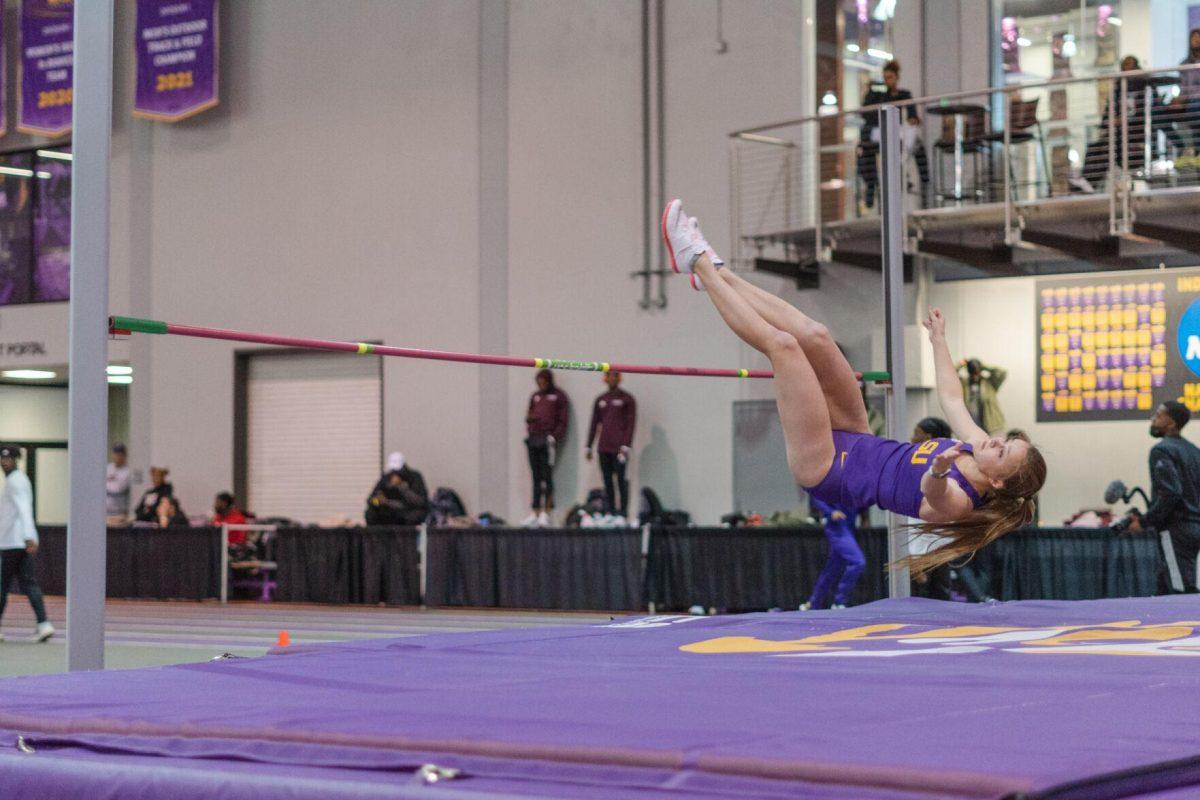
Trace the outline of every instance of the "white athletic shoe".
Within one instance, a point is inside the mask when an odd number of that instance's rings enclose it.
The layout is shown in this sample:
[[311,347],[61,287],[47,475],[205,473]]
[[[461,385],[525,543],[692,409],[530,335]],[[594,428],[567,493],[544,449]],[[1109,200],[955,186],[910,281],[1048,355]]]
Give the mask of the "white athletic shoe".
[[[662,233],[670,256],[672,269],[677,273],[692,273],[695,261],[703,254],[707,253],[715,266],[720,266],[725,263],[713,250],[704,237],[696,218],[687,216],[683,210],[681,200],[675,199],[665,207],[662,217]],[[692,279],[693,288],[700,288],[699,281]]]
[[844,609],[846,608],[846,605],[842,604],[837,604],[835,603],[830,606],[831,610],[835,610]]
[[690,616],[707,616],[708,613],[704,606],[697,604],[690,606],[688,612]]
[[812,609],[812,603],[805,601],[807,602],[802,603],[798,608],[799,611],[808,611]]
[[35,627],[35,641],[40,643],[49,640],[55,632],[55,629],[49,621],[40,623]]
[[533,512],[520,522],[521,527],[535,527],[538,523],[539,515],[537,512]]
[[537,515],[536,522],[536,527],[550,527],[552,524],[551,520],[547,512],[543,511]]

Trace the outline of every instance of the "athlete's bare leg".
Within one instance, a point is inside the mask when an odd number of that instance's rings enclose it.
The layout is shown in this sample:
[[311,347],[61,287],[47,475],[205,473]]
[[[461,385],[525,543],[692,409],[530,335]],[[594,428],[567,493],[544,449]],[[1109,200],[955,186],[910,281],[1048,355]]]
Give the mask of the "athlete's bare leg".
[[801,486],[812,487],[821,482],[828,473],[834,457],[831,420],[828,405],[820,383],[805,351],[793,334],[771,324],[729,283],[720,277],[706,253],[696,260],[693,270],[703,284],[719,314],[739,338],[769,358],[775,374],[774,383],[790,468],[795,479]]
[[782,299],[752,284],[728,269],[719,269],[716,273],[719,278],[738,292],[767,323],[792,335],[799,343],[819,380],[829,412],[832,429],[864,433],[870,433],[867,413],[855,373],[838,347],[826,326],[814,320]]

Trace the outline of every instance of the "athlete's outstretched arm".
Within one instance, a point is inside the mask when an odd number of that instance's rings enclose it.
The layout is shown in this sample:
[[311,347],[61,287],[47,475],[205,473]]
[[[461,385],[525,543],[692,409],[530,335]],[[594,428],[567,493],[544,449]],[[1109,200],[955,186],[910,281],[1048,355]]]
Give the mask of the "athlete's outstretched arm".
[[974,445],[988,438],[987,433],[975,423],[967,409],[963,397],[962,386],[945,338],[945,320],[940,309],[930,309],[929,314],[923,325],[928,330],[930,341],[933,347],[938,398],[944,414],[952,429],[959,438]]

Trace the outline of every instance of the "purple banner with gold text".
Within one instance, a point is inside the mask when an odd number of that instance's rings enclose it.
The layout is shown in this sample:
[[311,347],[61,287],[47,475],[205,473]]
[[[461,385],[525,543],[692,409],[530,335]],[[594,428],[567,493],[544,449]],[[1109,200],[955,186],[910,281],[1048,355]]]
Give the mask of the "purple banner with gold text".
[[137,0],[136,44],[137,64],[134,115],[162,121],[181,120],[216,105],[218,101],[218,61],[217,56],[218,0]]
[[73,0],[21,0],[21,83],[18,131],[55,137],[66,133],[71,129],[73,88]]

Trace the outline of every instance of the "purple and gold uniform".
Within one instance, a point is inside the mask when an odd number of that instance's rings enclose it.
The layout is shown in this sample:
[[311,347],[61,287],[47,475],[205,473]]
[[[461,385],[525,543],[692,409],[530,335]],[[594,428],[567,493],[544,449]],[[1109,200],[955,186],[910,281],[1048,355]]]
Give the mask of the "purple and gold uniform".
[[[937,455],[957,444],[957,440],[940,438],[918,443],[904,443],[863,433],[833,431],[835,450],[834,460],[829,472],[820,484],[807,490],[810,495],[830,505],[851,509],[863,508],[873,505],[909,517],[918,518],[922,500],[921,480]],[[957,467],[952,464],[949,477],[965,491],[976,509],[982,502],[979,494]],[[973,453],[971,445],[962,443],[962,453]]]

